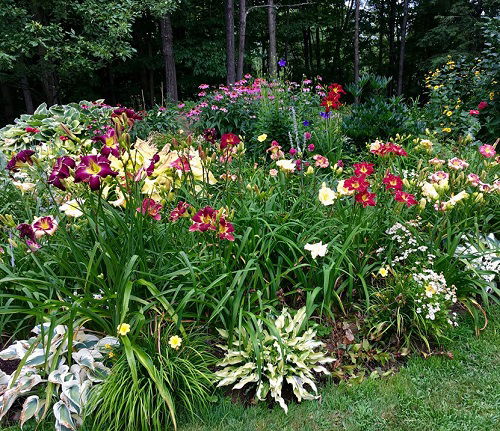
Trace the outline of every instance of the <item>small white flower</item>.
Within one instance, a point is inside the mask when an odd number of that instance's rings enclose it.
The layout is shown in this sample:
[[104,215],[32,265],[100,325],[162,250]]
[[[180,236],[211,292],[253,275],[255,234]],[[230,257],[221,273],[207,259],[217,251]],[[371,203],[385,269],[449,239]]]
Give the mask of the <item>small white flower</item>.
[[327,251],[328,244],[322,244],[322,241],[319,242],[314,244],[307,243],[304,247],[304,249],[310,251],[313,259],[315,259],[319,256],[323,257],[324,256],[326,255]]

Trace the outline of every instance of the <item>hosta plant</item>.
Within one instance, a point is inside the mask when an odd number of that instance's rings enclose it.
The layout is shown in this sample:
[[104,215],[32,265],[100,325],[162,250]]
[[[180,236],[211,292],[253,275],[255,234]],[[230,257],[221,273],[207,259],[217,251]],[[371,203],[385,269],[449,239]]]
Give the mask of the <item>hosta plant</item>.
[[104,364],[105,358],[113,356],[113,350],[118,344],[118,340],[113,337],[100,338],[95,335],[87,333],[82,327],[74,330],[71,338],[67,327],[62,325],[52,326],[49,323],[35,327],[32,332],[36,335],[26,340],[19,340],[0,353],[0,360],[21,360],[18,369],[9,376],[0,371],[0,420],[5,416],[18,398],[25,398],[20,417],[20,425],[33,418],[38,422],[45,416],[51,407],[55,418],[55,431],[74,430],[82,424],[81,416],[91,387],[95,384],[102,382],[109,374],[109,370]]
[[[287,412],[288,408],[282,393],[284,384],[289,383],[298,401],[319,399],[314,373],[330,374],[323,364],[335,361],[327,356],[324,343],[316,339],[316,332],[312,327],[304,331],[303,326],[306,316],[306,308],[302,307],[293,318],[287,309],[283,309],[279,317],[270,320],[266,319],[266,327],[262,319],[234,331],[232,344],[218,346],[226,352],[222,361],[217,364],[220,369],[216,372],[219,387],[233,385],[231,389],[241,389],[248,384],[256,384],[256,399],[263,401],[269,395]],[[224,330],[218,330],[221,336],[229,342],[229,333]]]

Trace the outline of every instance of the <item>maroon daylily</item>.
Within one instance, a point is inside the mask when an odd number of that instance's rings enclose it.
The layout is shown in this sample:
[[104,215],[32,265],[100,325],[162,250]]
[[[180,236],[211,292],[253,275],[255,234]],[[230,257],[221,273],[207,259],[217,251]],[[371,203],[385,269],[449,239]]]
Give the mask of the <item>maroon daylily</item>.
[[75,173],[75,183],[82,182],[88,183],[91,189],[91,190],[99,190],[101,178],[104,178],[108,176],[116,176],[118,173],[112,170],[110,166],[110,162],[105,156],[90,155],[81,157],[80,163],[77,167]]
[[141,207],[137,208],[137,212],[139,212],[143,214],[144,215],[148,215],[152,217],[153,219],[158,221],[161,220],[161,216],[160,211],[161,211],[163,207],[161,204],[150,198],[145,198],[142,203]]
[[43,216],[45,217],[40,217],[35,220],[32,225],[32,228],[36,239],[40,238],[46,234],[49,235],[53,235],[57,229],[58,225],[57,221],[51,216]]
[[95,136],[92,140],[95,142],[100,142],[104,145],[101,149],[101,154],[107,157],[111,154],[118,158],[120,155],[120,148],[114,129],[109,128],[104,135]]
[[11,158],[11,159],[7,164],[6,169],[16,173],[19,169],[19,168],[27,164],[32,166],[33,162],[31,156],[36,153],[32,150],[22,150]]
[[211,207],[207,206],[196,213],[192,218],[193,224],[190,226],[189,231],[197,231],[204,232],[210,230],[216,230],[217,215],[217,211]]
[[188,216],[187,212],[190,207],[191,209],[191,205],[183,201],[179,201],[176,207],[170,214],[169,220],[173,222],[177,221],[179,218],[183,217]]
[[234,235],[233,234],[234,230],[234,226],[231,223],[227,222],[225,218],[221,217],[219,221],[218,230],[218,237],[221,239],[225,239],[230,241],[234,241],[235,239]]
[[229,146],[235,146],[239,144],[240,142],[240,138],[236,135],[232,133],[227,133],[222,135],[220,143],[220,148],[223,149]]
[[15,228],[19,231],[19,235],[21,239],[26,238],[31,240],[35,242],[36,240],[35,233],[32,226],[31,225],[26,223],[21,223],[23,224],[20,224]]
[[72,158],[68,156],[64,156],[57,159],[52,171],[49,176],[48,183],[53,185],[58,188],[64,191],[66,190],[66,187],[62,181],[70,176],[70,169],[75,168],[76,164]]

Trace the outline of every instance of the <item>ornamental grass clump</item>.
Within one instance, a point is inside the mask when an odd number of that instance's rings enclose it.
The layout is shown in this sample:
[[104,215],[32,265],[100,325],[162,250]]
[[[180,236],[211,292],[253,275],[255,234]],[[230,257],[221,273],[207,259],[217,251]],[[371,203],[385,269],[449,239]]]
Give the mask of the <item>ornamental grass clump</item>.
[[304,323],[307,317],[305,306],[292,317],[287,309],[283,309],[280,315],[272,320],[262,319],[235,330],[231,344],[229,334],[226,330],[218,330],[221,336],[228,341],[228,345],[218,345],[226,352],[223,360],[218,363],[219,370],[215,372],[218,380],[218,387],[233,385],[232,389],[241,389],[248,384],[256,385],[256,398],[263,402],[269,394],[287,413],[288,409],[283,393],[284,385],[290,384],[297,401],[319,399],[315,374],[330,374],[323,364],[334,362],[333,358],[327,356],[324,343],[316,339],[316,332],[312,327],[304,331]]

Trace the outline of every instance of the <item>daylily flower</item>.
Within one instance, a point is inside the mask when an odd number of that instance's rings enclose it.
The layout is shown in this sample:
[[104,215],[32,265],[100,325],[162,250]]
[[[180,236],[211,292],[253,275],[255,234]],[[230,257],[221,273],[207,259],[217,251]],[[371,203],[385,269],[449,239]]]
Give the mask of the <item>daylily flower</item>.
[[435,188],[433,184],[426,182],[422,185],[422,194],[427,197],[431,199],[436,200],[439,198],[439,195]]
[[373,193],[371,193],[366,190],[356,194],[355,197],[356,202],[357,202],[363,205],[363,207],[371,206],[375,206],[376,204],[375,197],[377,196]]
[[323,182],[322,185],[321,189],[319,191],[318,197],[320,201],[323,205],[328,206],[333,204],[337,196],[335,192],[331,189],[327,187],[325,182]]
[[494,146],[487,144],[485,144],[479,147],[479,151],[484,157],[489,158],[490,158],[494,157],[496,153],[495,148]]
[[470,173],[472,174],[468,174],[467,179],[470,184],[474,186],[478,186],[481,181],[480,176],[474,173]]
[[32,225],[36,240],[40,238],[46,234],[49,235],[53,235],[58,227],[58,222],[51,216],[40,217],[36,218],[32,224]]
[[449,176],[449,174],[443,171],[437,171],[429,176],[429,179],[434,183],[438,183],[444,180],[448,180]]
[[382,143],[378,140],[370,145],[370,152],[377,155],[381,156],[385,156],[392,153],[393,154],[401,156],[408,156],[407,152],[400,145],[394,144],[390,142],[386,143]]
[[103,156],[91,155],[81,157],[81,160],[75,171],[75,183],[82,182],[88,183],[92,191],[98,190],[100,186],[100,179],[109,176],[116,176],[118,173],[110,168],[110,160]]
[[21,223],[15,228],[19,231],[19,235],[21,239],[26,238],[31,240],[34,242],[36,242],[35,232],[34,231],[32,225],[31,225],[27,223]]
[[220,143],[220,148],[223,149],[229,146],[233,147],[239,144],[241,140],[238,136],[232,133],[227,133],[222,135]]
[[93,137],[92,140],[95,142],[100,142],[104,145],[101,150],[101,154],[105,156],[109,156],[111,154],[118,158],[120,155],[120,147],[117,139],[115,133],[115,129],[109,128],[105,134]]
[[366,181],[364,176],[359,176],[361,177],[352,176],[354,177],[347,178],[344,182],[344,187],[345,187],[350,190],[358,192],[362,192],[366,190],[369,186],[369,183]]
[[428,160],[429,164],[436,166],[440,166],[444,164],[445,162],[446,161],[438,158],[433,158],[433,159]]
[[382,277],[386,277],[388,274],[388,269],[385,267],[381,267],[378,272],[378,274],[382,276]]
[[204,232],[210,230],[216,230],[217,212],[216,210],[209,206],[206,207],[197,212],[192,218],[193,223],[188,230],[192,232],[197,231]]
[[329,162],[327,158],[321,155],[317,154],[313,156],[313,158],[315,161],[315,166],[321,168],[326,168],[329,166]]
[[292,173],[296,170],[296,165],[293,160],[286,159],[284,160],[277,160],[276,164],[281,170],[287,173]]
[[144,215],[148,215],[153,218],[153,219],[158,221],[161,220],[161,216],[160,211],[162,210],[163,206],[158,202],[150,198],[145,198],[142,203],[141,207],[137,208],[137,212],[139,212],[143,214]]
[[122,336],[126,336],[130,331],[130,325],[127,323],[120,323],[122,324],[118,325],[117,330],[118,334]]
[[278,174],[278,170],[274,169],[270,169],[269,174],[272,177],[276,177]]
[[11,160],[6,164],[6,169],[16,173],[19,169],[19,168],[24,166],[33,164],[31,157],[36,152],[32,150],[22,150],[11,158]]
[[312,258],[315,259],[319,256],[321,257],[325,256],[328,250],[328,244],[322,244],[322,240],[320,242],[312,244],[308,243],[304,246],[304,249],[310,251],[311,253]]
[[191,205],[183,201],[179,201],[175,209],[170,213],[169,220],[173,222],[177,221],[180,218],[190,216],[187,212],[190,207],[191,209]]
[[267,138],[267,134],[262,134],[258,136],[257,139],[260,142],[264,142]]
[[29,250],[34,253],[35,252],[41,248],[41,245],[35,241],[30,240],[32,239],[27,239],[26,242],[26,244]]
[[74,199],[68,201],[59,207],[59,210],[65,213],[66,215],[67,216],[76,218],[81,216],[84,214],[83,213],[80,208],[83,204],[84,200],[78,200]]
[[361,162],[363,163],[358,163],[353,165],[355,174],[357,176],[369,176],[374,170],[374,164],[365,162]]
[[270,152],[272,154],[270,156],[272,160],[278,160],[283,158],[285,154],[281,150],[282,147],[279,145],[277,141],[273,140],[270,147],[266,150],[266,152]]
[[221,239],[225,239],[230,241],[234,241],[235,239],[234,235],[233,234],[234,230],[234,226],[230,223],[223,217],[221,217],[219,221],[218,228],[218,237]]
[[67,190],[63,180],[70,177],[70,169],[75,168],[76,164],[72,158],[68,156],[64,156],[57,159],[56,162],[48,179],[48,183],[53,185],[58,188],[64,191]]
[[448,167],[449,167],[455,170],[460,170],[465,169],[470,165],[465,161],[456,157],[452,158],[453,159],[448,160]]
[[409,207],[417,204],[417,202],[414,195],[405,192],[401,190],[396,190],[394,194],[394,197],[396,201],[404,203]]
[[345,180],[340,180],[337,185],[337,192],[341,195],[346,196],[350,196],[354,194],[356,192],[353,190],[351,190],[345,186]]
[[401,178],[398,176],[389,173],[384,177],[383,182],[387,188],[385,189],[389,189],[402,190],[403,186],[403,182]]
[[180,347],[182,342],[182,338],[176,335],[175,335],[171,337],[170,336],[169,343],[170,347],[174,349],[174,350],[178,350]]

